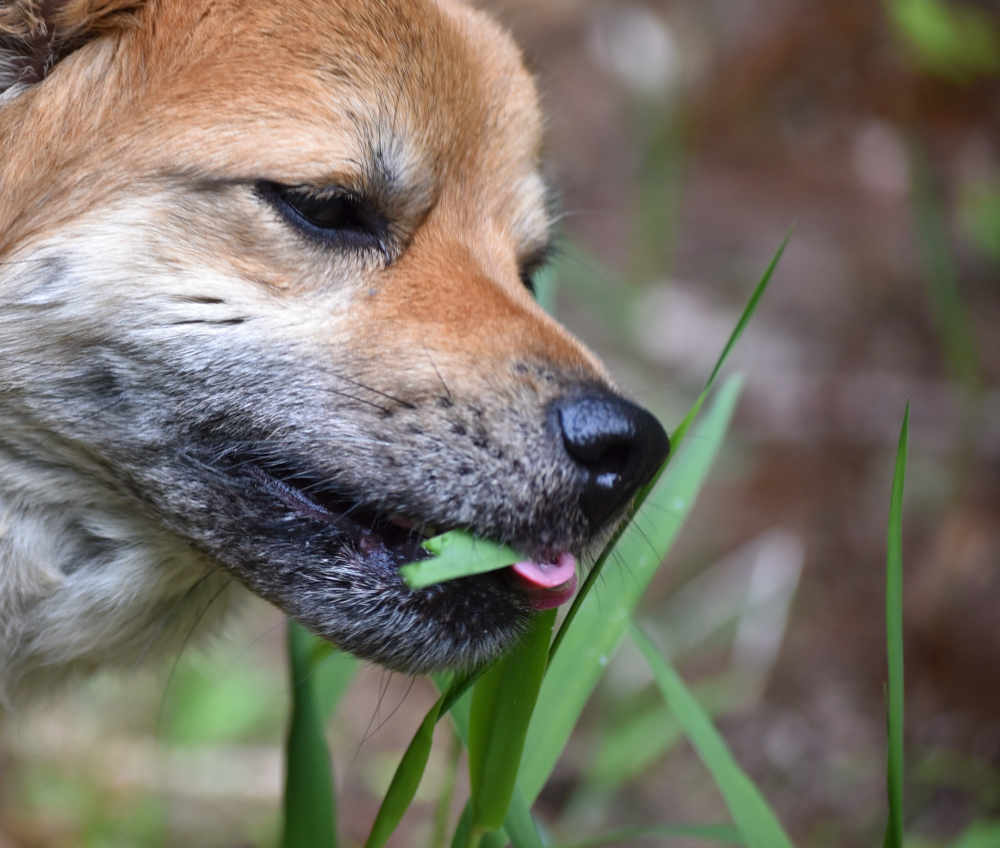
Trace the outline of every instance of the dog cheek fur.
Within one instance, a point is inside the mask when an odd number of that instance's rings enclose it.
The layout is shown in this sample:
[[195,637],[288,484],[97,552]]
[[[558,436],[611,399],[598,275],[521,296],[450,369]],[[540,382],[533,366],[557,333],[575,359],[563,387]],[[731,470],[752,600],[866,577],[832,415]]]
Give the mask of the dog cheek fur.
[[[80,297],[72,260],[58,243],[39,253],[0,265],[0,461],[0,701],[14,693],[48,689],[54,681],[107,662],[134,663],[148,655],[177,651],[206,608],[230,580],[209,561],[137,508],[120,481],[93,447],[103,428],[105,437],[118,389],[108,370],[98,366],[97,342],[103,333],[87,330],[95,303]],[[213,605],[225,608],[227,596]]]

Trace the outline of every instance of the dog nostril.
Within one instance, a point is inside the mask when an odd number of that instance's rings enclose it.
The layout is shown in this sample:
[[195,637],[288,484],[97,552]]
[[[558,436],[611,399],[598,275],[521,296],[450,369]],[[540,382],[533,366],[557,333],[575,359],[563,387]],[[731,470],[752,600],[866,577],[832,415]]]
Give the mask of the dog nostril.
[[555,405],[564,446],[567,453],[584,475],[580,505],[594,531],[605,524],[654,474],[666,457],[669,450],[669,440],[661,425],[649,412],[613,394],[602,392],[560,399]]

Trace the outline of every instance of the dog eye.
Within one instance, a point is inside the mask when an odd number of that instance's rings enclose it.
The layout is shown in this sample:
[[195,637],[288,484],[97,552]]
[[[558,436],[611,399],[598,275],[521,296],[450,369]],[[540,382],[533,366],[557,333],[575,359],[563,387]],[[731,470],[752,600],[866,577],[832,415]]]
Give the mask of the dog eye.
[[385,253],[384,243],[387,227],[385,219],[362,197],[340,189],[319,191],[309,188],[286,186],[269,182],[260,182],[257,187],[258,194],[269,203],[293,226],[305,235],[337,248],[370,249]]
[[533,296],[537,295],[535,279],[536,275],[546,266],[553,256],[555,249],[552,244],[546,244],[520,263],[519,273],[521,282]]

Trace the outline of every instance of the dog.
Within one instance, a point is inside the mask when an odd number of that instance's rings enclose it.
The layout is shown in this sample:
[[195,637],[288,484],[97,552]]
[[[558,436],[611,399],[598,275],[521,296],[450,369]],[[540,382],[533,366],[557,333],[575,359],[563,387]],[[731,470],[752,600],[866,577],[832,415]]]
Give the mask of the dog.
[[[534,612],[572,596],[577,562],[606,537],[667,455],[669,440],[653,415],[621,396],[599,360],[542,310],[532,296],[532,279],[549,254],[553,225],[540,168],[542,125],[536,88],[510,35],[485,13],[449,0],[3,0],[0,4],[0,699],[9,701],[106,664],[129,664],[178,649],[195,629],[210,628],[247,588],[343,649],[405,673],[477,665],[509,647]],[[512,546],[526,557],[513,567],[413,591],[400,579],[399,566],[421,557],[424,537],[457,528]]]

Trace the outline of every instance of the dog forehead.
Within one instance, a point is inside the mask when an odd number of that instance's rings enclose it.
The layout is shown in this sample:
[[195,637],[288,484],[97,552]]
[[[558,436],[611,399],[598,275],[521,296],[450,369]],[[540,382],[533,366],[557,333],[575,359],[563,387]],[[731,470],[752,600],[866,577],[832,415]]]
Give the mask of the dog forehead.
[[[188,120],[195,111],[197,123],[232,126],[232,118],[258,126],[280,124],[290,167],[311,167],[326,160],[359,158],[358,141],[368,148],[360,154],[377,153],[411,166],[418,162],[430,170],[459,169],[464,178],[477,171],[513,179],[523,175],[525,162],[534,167],[540,154],[542,126],[536,88],[511,37],[486,14],[451,0],[287,0],[279,4],[271,2],[212,3],[175,0],[153,7],[158,19],[149,49],[163,104]],[[281,149],[257,150],[259,155],[281,157]],[[514,167],[522,173],[503,173]]]

